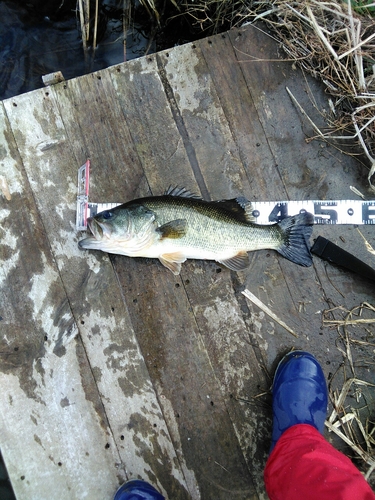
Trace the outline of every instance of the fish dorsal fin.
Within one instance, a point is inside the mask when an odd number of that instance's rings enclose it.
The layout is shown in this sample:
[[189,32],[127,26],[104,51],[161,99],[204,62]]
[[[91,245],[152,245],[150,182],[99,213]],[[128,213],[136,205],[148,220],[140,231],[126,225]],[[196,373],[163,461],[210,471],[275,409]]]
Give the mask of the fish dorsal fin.
[[215,202],[220,207],[234,214],[239,221],[246,222],[255,223],[256,219],[253,214],[254,209],[250,201],[243,197],[236,197],[238,198],[227,200],[223,200]]
[[181,252],[174,252],[172,253],[166,253],[159,256],[159,259],[161,263],[171,271],[175,275],[179,275],[181,268],[181,264],[186,261],[186,256]]
[[228,259],[217,261],[222,264],[228,268],[235,271],[243,270],[249,266],[249,259],[248,255],[246,251],[240,251],[239,253],[234,256]]
[[177,239],[182,237],[186,234],[187,228],[187,223],[186,219],[177,219],[164,224],[157,228],[156,232],[160,234],[162,240],[163,239],[168,238],[173,239]]
[[173,187],[174,186],[169,186],[167,190],[164,193],[164,195],[175,196],[183,197],[188,198],[201,199],[201,197],[190,191],[185,188],[177,186]]

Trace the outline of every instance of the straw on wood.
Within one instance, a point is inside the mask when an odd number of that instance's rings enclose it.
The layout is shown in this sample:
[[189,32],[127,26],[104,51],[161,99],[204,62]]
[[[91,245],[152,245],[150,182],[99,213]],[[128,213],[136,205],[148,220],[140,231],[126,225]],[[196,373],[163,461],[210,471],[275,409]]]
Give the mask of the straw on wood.
[[[330,396],[333,409],[325,424],[329,430],[339,436],[363,462],[367,469],[365,476],[368,481],[375,468],[375,441],[374,437],[375,427],[374,417],[375,399],[375,385],[374,380],[365,380],[359,377],[358,373],[362,368],[362,374],[372,374],[373,356],[375,345],[373,330],[368,328],[375,321],[375,307],[366,301],[350,310],[346,310],[341,306],[325,311],[323,317],[323,325],[337,327],[339,335],[338,350],[344,355],[344,362],[330,381]],[[338,388],[332,389],[339,372],[343,378],[343,382],[339,384]],[[343,313],[343,318],[331,318],[341,312]],[[347,377],[347,365],[352,375]],[[360,364],[356,359],[360,356]],[[368,357],[364,354],[368,352]]]
[[298,335],[282,320],[266,305],[251,292],[247,289],[245,289],[242,293],[243,295],[256,305],[264,312],[273,319],[290,333],[294,336],[298,338]]

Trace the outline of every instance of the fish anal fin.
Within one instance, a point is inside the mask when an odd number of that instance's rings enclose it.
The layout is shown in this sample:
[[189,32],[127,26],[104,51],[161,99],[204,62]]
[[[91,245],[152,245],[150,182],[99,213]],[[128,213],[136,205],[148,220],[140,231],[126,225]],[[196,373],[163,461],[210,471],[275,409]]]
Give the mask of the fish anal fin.
[[182,237],[186,234],[187,228],[187,223],[186,219],[177,219],[164,224],[157,228],[155,232],[160,233],[161,239],[168,238],[173,239],[177,239]]
[[162,264],[167,268],[175,275],[179,275],[181,268],[181,264],[186,261],[186,256],[181,252],[174,252],[172,253],[166,253],[159,256],[159,259]]
[[253,214],[254,208],[250,201],[243,197],[236,197],[238,198],[228,200],[224,200],[213,202],[223,209],[234,214],[239,221],[249,223],[255,223],[256,219]]
[[237,271],[242,270],[248,267],[250,262],[249,259],[248,253],[245,251],[241,251],[237,253],[237,254],[230,258],[223,260],[217,261],[232,270]]

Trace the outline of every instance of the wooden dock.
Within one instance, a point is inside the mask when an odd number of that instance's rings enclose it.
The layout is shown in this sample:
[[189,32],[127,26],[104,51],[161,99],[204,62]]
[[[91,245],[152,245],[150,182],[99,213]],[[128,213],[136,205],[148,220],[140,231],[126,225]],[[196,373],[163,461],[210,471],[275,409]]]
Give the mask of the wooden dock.
[[[170,185],[184,186],[208,199],[226,199],[242,195],[254,200],[317,199],[352,199],[351,184],[366,193],[366,168],[322,141],[307,141],[313,130],[286,94],[287,86],[318,125],[323,123],[320,111],[329,109],[322,87],[285,61],[274,40],[251,25],[3,101],[0,106],[0,290],[0,446],[18,500],[111,499],[118,486],[128,478],[144,478],[153,484],[170,500],[266,500],[262,473],[269,450],[271,425],[270,390],[274,369],[281,356],[293,347],[309,350],[319,359],[329,379],[343,362],[336,329],[322,326],[322,311],[340,305],[348,310],[364,301],[373,302],[374,289],[370,282],[315,258],[312,268],[302,268],[269,251],[253,252],[248,270],[234,273],[213,262],[187,261],[178,278],[153,259],[135,259],[79,250],[77,243],[84,236],[75,230],[77,170],[88,158],[92,159],[90,201],[117,202],[163,192]],[[375,266],[375,261],[357,230],[350,226],[315,226],[314,237],[321,234]],[[297,334],[297,339],[242,295],[247,287]],[[373,245],[373,226],[362,226],[361,233]]]

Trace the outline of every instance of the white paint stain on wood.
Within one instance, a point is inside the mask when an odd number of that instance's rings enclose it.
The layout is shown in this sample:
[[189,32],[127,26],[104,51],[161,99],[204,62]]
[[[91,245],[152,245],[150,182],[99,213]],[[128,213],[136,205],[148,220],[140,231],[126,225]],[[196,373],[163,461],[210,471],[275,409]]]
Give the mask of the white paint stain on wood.
[[[175,467],[176,454],[169,436],[169,430],[166,423],[145,365],[144,360],[129,321],[117,318],[108,318],[101,315],[100,311],[91,311],[88,316],[83,316],[84,324],[81,328],[82,335],[87,353],[93,367],[98,369],[101,375],[97,382],[100,393],[107,396],[103,397],[103,402],[109,421],[117,439],[122,435],[123,443],[119,442],[119,451],[123,464],[129,477],[136,477],[144,470],[146,478],[150,470],[150,465],[138,451],[139,447],[149,450],[153,453],[159,453],[153,446],[157,445],[162,451],[164,456],[169,457],[172,466],[171,473],[184,487],[185,479],[180,469]],[[123,333],[116,343],[113,338],[114,332],[119,330]],[[143,421],[141,426],[131,425],[132,421]],[[163,491],[162,484],[158,488]]]
[[[195,68],[199,63],[199,59],[194,51],[192,50],[191,45],[180,46],[181,52],[179,55],[175,52],[171,51],[165,65],[166,71],[178,102],[179,107],[181,111],[188,110],[188,111],[202,113],[202,116],[205,115],[201,106],[201,99],[199,93],[199,89],[209,94],[208,81],[201,81]],[[181,58],[184,60],[184,65],[181,64]]]
[[46,300],[50,292],[51,286],[60,278],[55,268],[48,264],[45,255],[41,253],[41,257],[43,265],[43,271],[38,274],[33,274],[30,279],[31,287],[28,295],[33,304],[34,311],[33,311],[35,321],[40,320],[43,324],[47,324],[51,318],[51,311],[53,306],[46,307]]
[[2,286],[6,279],[9,272],[16,267],[19,261],[19,257],[20,251],[18,247],[18,238],[12,232],[8,227],[4,227],[3,221],[10,215],[10,210],[6,209],[0,209],[0,226],[1,242],[1,246],[10,248],[11,252],[7,252],[9,257],[5,257],[6,253],[2,252],[3,257],[0,261],[0,286]]
[[210,305],[206,306],[202,312],[203,315],[209,325],[211,339],[215,342],[217,359],[222,369],[223,377],[222,381],[225,392],[229,386],[237,394],[243,393],[243,387],[247,380],[252,377],[252,371],[244,354],[246,344],[246,340],[243,335],[246,331],[246,327],[237,305],[227,300],[223,300],[219,297],[215,297]]
[[11,195],[9,186],[7,181],[4,175],[0,175],[0,189],[4,197],[9,201],[11,200]]
[[74,341],[67,349],[66,355],[60,358],[48,353],[39,361],[46,375],[42,377],[40,368],[33,371],[33,377],[37,385],[35,399],[28,398],[20,386],[17,375],[0,373],[0,384],[2,388],[0,411],[0,425],[1,447],[17,498],[35,500],[41,499],[60,500],[99,498],[112,498],[118,484],[117,473],[112,464],[119,461],[115,445],[110,434],[103,431],[92,403],[86,399],[82,386]]
[[10,148],[5,134],[8,124],[7,118],[2,103],[0,106],[0,122],[2,125],[0,128],[0,172],[2,196],[8,201],[10,201],[13,194],[17,193],[22,194],[22,178],[16,166],[16,161],[12,156]]
[[[170,401],[164,396],[160,397],[160,401],[165,419],[168,423],[168,429],[171,435],[179,460],[190,495],[192,500],[201,500],[201,496],[196,478],[193,470],[189,469],[184,458],[178,425],[173,407]],[[172,473],[174,477],[180,481],[180,471],[176,469],[173,469]],[[160,395],[163,392],[162,387],[157,387],[157,391]]]

